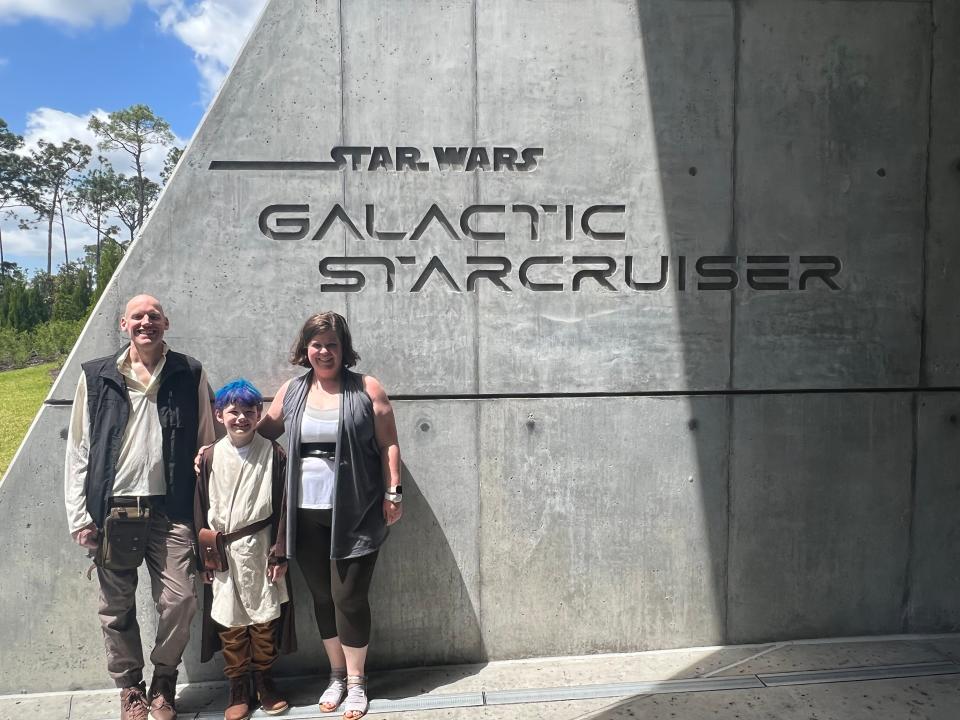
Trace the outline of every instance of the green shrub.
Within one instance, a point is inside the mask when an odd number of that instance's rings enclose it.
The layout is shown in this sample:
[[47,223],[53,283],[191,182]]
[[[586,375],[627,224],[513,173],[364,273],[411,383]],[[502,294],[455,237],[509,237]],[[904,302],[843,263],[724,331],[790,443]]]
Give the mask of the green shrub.
[[18,331],[8,327],[0,328],[0,370],[19,368],[43,362],[55,362],[63,359],[73,347],[83,326],[83,320],[66,321],[60,320],[41,323],[30,330]]
[[0,331],[0,369],[18,368],[25,366],[29,357],[28,343],[25,337],[27,333],[18,331],[10,327],[2,327]]

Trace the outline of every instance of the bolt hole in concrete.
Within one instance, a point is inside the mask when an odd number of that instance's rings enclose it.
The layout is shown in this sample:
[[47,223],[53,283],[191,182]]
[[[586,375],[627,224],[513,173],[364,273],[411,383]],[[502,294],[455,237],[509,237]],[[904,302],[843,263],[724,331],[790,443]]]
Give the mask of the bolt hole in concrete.
[[885,177],[886,175],[886,170],[883,168],[879,168],[877,171],[877,175],[880,177]]
[[430,430],[431,427],[429,423],[424,421],[419,424],[419,428],[422,432],[426,432]]
[[693,418],[688,421],[688,426],[689,430],[693,431],[697,430],[699,426],[699,421],[695,418]]
[[693,167],[690,167],[688,171],[691,176],[696,176],[698,171],[696,167],[692,166]]

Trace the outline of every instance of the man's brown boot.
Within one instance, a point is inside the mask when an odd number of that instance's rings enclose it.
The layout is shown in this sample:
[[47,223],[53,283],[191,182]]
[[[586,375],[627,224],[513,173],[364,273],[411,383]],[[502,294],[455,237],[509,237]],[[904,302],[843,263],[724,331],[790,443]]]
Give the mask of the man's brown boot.
[[277,715],[286,711],[289,707],[288,702],[281,697],[278,692],[268,671],[256,671],[253,673],[254,685],[257,698],[264,712],[270,715]]
[[177,713],[175,707],[175,691],[176,676],[158,676],[154,675],[148,695],[149,707],[149,720],[177,720]]
[[225,720],[246,720],[250,717],[251,711],[250,685],[248,676],[238,678],[230,678],[230,693],[227,707],[224,716]]
[[122,688],[120,692],[121,720],[148,720],[148,707],[145,694],[145,684],[142,682],[137,685]]

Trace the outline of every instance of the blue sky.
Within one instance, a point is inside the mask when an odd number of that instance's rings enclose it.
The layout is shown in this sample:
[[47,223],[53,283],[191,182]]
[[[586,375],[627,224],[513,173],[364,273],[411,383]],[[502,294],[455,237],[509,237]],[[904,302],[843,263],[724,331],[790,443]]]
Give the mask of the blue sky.
[[[72,135],[94,146],[94,139],[85,128],[90,116],[144,102],[170,123],[181,147],[189,140],[266,0],[0,0],[0,116],[32,146],[40,137],[59,143]],[[4,258],[31,270],[46,266],[46,239],[40,229],[20,230],[15,220],[1,219]],[[68,219],[67,226],[71,257],[79,257],[85,244],[93,242],[91,230]],[[156,176],[162,166],[164,151],[158,147],[147,160],[149,173]],[[119,170],[125,171],[123,156],[110,157]]]
[[98,108],[111,110],[143,101],[169,121],[179,136],[189,137],[203,113],[202,91],[198,84],[198,72],[189,48],[170,34],[158,32],[156,15],[144,6],[135,6],[128,23],[108,28],[100,27],[83,30],[59,26],[36,19],[0,26],[0,54],[7,59],[0,71],[0,85],[3,89],[0,101],[0,114],[17,133],[25,132],[28,114],[40,107],[50,107],[80,115]]

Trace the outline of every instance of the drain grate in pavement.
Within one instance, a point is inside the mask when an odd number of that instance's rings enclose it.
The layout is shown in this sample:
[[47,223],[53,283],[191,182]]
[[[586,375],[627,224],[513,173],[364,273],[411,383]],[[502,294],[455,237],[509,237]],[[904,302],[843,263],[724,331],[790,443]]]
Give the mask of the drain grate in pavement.
[[953,674],[960,673],[960,665],[950,662],[928,663],[849,668],[817,671],[801,671],[757,674],[757,676],[767,687],[794,685],[904,678]]
[[624,696],[659,693],[678,693],[759,688],[765,687],[754,675],[731,677],[682,679],[674,680],[622,683],[599,685],[499,691],[485,692],[486,705],[495,705],[549,702]]
[[[424,710],[480,707],[484,705],[484,698],[482,692],[472,693],[424,695],[394,700],[386,699],[372,699],[369,704],[369,714]],[[342,716],[342,709],[331,713],[321,713],[316,706],[306,706],[304,707],[294,707],[282,715],[283,718],[335,718],[339,720]],[[222,720],[223,712],[216,713],[200,713],[195,720]],[[251,718],[263,718],[278,717],[268,715],[261,710],[257,710],[252,714]]]
[[[952,662],[912,664],[849,668],[815,671],[799,671],[736,676],[725,676],[565,687],[425,695],[394,700],[384,699],[371,700],[369,710],[371,714],[423,710],[480,707],[484,706],[551,702],[632,696],[648,694],[681,693],[749,689],[793,685],[846,682],[960,674],[960,665]],[[320,713],[315,706],[292,708],[282,717],[305,719],[342,717],[339,713]],[[196,720],[220,720],[223,716],[221,712],[205,712],[195,716]],[[259,709],[251,718],[269,718]],[[181,713],[181,717],[194,717]]]

